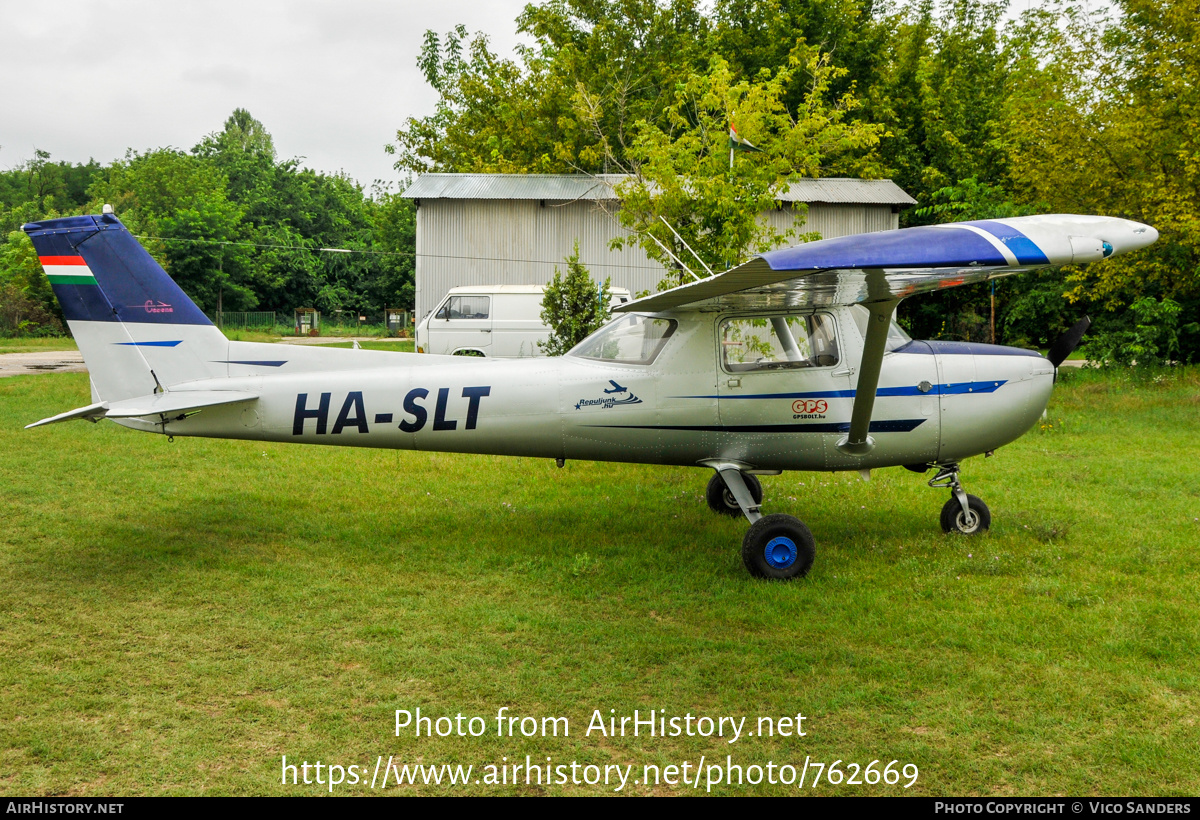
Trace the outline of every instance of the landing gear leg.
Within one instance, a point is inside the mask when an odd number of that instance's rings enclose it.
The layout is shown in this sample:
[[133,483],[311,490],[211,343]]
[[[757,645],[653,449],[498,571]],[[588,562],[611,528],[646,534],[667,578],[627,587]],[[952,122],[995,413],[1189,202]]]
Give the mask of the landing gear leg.
[[743,472],[739,465],[727,463],[708,463],[717,473],[710,482],[706,495],[711,508],[718,512],[730,513],[731,501],[752,525],[743,539],[742,552],[743,562],[750,574],[760,578],[787,580],[805,576],[812,566],[815,556],[815,541],[809,529],[797,518],[784,514],[762,515],[759,510],[762,494],[761,486],[756,478]]
[[950,488],[951,496],[941,511],[940,521],[943,531],[947,533],[955,532],[966,535],[974,535],[988,530],[990,526],[990,511],[982,500],[965,492],[958,477],[960,467],[957,463],[938,465],[939,471],[928,483],[931,488]]
[[[732,500],[736,506],[733,508],[739,511],[753,524],[762,517],[759,511],[762,495],[761,485],[755,477],[746,475],[735,465],[719,464],[713,466],[717,474],[710,482],[706,496],[712,509],[722,511],[719,506],[713,503],[717,481],[724,485],[721,495],[722,505],[729,509],[728,501]],[[757,498],[752,490],[757,488]],[[730,498],[725,497],[726,492]]]
[[[720,472],[716,472],[710,480],[706,489],[706,500],[711,510],[717,513],[736,517],[742,514],[742,510],[734,494]],[[739,477],[744,483],[756,508],[762,503],[763,493],[761,484],[755,476],[731,469],[734,475]]]

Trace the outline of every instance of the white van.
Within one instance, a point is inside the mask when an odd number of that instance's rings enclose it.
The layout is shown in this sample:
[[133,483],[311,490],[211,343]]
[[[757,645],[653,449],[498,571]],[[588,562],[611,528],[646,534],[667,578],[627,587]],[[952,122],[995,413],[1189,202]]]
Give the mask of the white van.
[[[422,353],[465,355],[508,358],[544,356],[537,343],[549,337],[550,331],[540,318],[545,287],[536,285],[489,285],[485,286],[465,286],[452,288],[443,301],[420,322],[416,329],[416,351]],[[610,288],[613,306],[630,299],[629,290],[622,288]]]

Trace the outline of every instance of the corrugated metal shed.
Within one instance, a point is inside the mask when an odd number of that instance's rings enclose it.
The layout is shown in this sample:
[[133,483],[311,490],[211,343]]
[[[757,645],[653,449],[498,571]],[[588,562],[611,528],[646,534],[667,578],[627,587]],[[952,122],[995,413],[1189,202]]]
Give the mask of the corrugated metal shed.
[[[411,199],[456,199],[594,201],[618,199],[613,188],[626,179],[627,175],[615,174],[593,176],[583,175],[447,174],[425,174],[418,178],[402,195]],[[800,179],[791,184],[789,190],[779,196],[780,201],[814,203],[886,205],[915,205],[916,201],[891,180],[865,180],[845,178]]]
[[[609,276],[613,286],[652,293],[667,271],[636,245],[619,252],[610,250],[612,240],[629,235],[616,217],[620,204],[613,189],[627,176],[463,174],[424,174],[403,193],[405,197],[418,201],[416,249],[416,313],[419,318],[438,305],[451,287],[468,285],[545,284],[578,242],[580,260],[599,281]],[[764,212],[761,218],[780,231],[815,232],[824,238],[898,228],[898,209],[915,201],[889,180],[814,179],[798,181],[780,199],[780,207]]]

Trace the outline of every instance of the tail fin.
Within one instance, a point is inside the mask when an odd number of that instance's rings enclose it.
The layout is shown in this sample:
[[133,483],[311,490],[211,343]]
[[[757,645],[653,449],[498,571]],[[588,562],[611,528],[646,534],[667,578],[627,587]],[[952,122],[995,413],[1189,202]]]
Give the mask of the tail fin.
[[228,341],[112,214],[47,220],[22,226],[31,239],[91,375],[95,400],[114,401],[155,393],[184,382],[228,375]]

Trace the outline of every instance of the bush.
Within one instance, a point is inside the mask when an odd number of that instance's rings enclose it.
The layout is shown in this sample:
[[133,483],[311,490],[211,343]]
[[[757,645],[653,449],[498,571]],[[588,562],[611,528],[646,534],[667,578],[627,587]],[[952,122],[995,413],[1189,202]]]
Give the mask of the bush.
[[0,284],[0,336],[59,336],[64,334],[64,329],[58,318],[45,309],[43,305],[28,296],[21,287],[13,283]]
[[553,279],[546,287],[542,304],[541,320],[551,329],[551,336],[544,342],[539,342],[539,348],[549,356],[562,355],[604,324],[609,319],[610,280],[606,279],[598,288],[587,269],[579,261],[578,240],[573,251],[567,259],[567,272],[565,276],[555,267]]
[[1200,323],[1192,322],[1180,328],[1179,319],[1183,308],[1171,299],[1158,300],[1152,297],[1143,297],[1133,302],[1122,326],[1107,328],[1094,332],[1084,348],[1086,357],[1100,367],[1134,366],[1143,367],[1155,367],[1172,363],[1179,355],[1179,335],[1181,330],[1195,333]]

